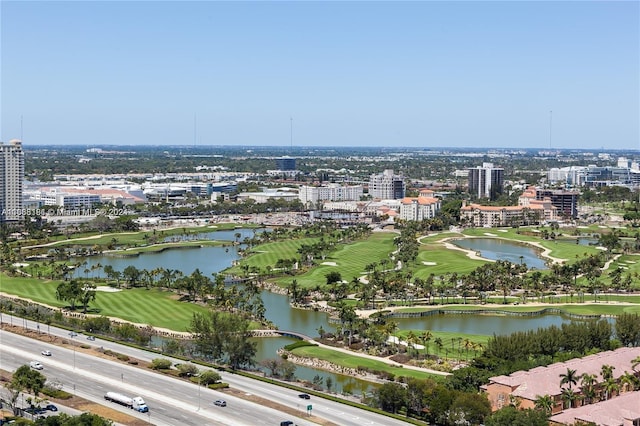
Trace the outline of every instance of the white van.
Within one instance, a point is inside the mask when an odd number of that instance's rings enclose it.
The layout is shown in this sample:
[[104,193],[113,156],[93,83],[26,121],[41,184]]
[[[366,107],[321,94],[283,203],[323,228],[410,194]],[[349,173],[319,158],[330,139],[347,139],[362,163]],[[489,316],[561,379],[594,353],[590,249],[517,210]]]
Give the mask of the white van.
[[30,367],[37,370],[41,370],[43,369],[43,365],[38,361],[31,361],[30,363]]

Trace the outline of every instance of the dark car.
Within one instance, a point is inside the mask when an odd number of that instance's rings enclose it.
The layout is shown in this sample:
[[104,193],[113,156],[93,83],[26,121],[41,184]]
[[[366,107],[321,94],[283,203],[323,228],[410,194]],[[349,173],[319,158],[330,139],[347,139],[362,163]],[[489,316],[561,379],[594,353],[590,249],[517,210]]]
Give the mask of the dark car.
[[45,408],[46,410],[54,412],[58,411],[58,409],[55,405],[51,404],[49,404],[45,406]]
[[280,421],[280,426],[290,426],[294,424],[293,421],[282,421],[281,423]]
[[308,400],[311,398],[309,394],[303,393],[298,395],[299,397],[300,398]]

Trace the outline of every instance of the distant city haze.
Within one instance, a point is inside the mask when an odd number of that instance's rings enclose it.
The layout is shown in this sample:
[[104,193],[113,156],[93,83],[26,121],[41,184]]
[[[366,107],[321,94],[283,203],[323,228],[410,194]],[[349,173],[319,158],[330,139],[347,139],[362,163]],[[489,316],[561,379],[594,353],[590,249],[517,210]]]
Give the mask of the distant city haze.
[[640,2],[479,2],[227,2],[115,1],[111,2],[5,1],[0,4],[2,47],[0,140],[22,139],[24,146],[53,144],[96,145],[293,146],[414,147],[640,149]]

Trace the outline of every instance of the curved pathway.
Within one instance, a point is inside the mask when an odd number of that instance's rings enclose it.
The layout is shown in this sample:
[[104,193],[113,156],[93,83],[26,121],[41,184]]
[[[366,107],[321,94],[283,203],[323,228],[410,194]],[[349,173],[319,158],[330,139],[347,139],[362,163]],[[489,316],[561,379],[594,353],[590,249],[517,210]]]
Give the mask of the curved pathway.
[[336,347],[324,344],[313,339],[313,338],[297,332],[281,330],[252,330],[262,336],[275,335],[279,335],[293,337],[303,340],[322,348],[347,354],[354,357],[364,358],[377,361],[382,362],[391,366],[401,368],[413,370],[431,374],[446,376],[450,375],[451,373],[420,367],[398,363],[390,359],[371,355],[364,353],[354,351],[340,347]]

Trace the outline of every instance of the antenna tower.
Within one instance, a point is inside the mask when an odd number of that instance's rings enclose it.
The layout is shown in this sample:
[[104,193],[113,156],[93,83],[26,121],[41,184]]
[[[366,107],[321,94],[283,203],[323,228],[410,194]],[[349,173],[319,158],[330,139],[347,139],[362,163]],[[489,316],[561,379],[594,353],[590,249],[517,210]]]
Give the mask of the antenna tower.
[[550,111],[549,114],[549,149],[553,148],[552,147],[552,111]]
[[194,113],[193,130],[193,143],[194,149],[196,146],[197,126],[197,120],[196,113]]

